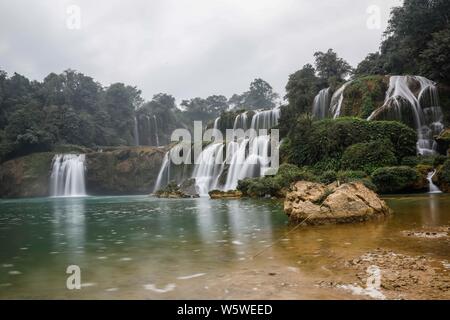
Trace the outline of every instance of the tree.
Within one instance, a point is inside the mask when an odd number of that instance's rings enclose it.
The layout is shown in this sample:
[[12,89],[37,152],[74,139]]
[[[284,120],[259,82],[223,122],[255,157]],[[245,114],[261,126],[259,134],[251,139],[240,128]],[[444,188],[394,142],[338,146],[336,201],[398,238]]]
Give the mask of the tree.
[[442,80],[450,84],[450,30],[449,28],[433,34],[433,39],[427,44],[427,48],[421,53],[420,57],[422,62],[420,66],[421,72],[431,78],[438,80]]
[[276,101],[279,97],[279,95],[273,91],[272,86],[267,82],[260,78],[256,78],[250,85],[249,90],[240,95],[235,94],[230,98],[229,103],[233,108],[240,109],[254,109],[252,110],[261,109],[270,109],[276,106]]
[[316,71],[311,64],[306,64],[303,68],[290,75],[286,88],[286,94],[285,98],[288,102],[287,106],[282,107],[279,125],[281,135],[284,136],[292,129],[294,123],[293,119],[297,119],[300,114],[310,112],[313,100],[320,88],[319,80],[316,75]]
[[375,75],[382,75],[387,74],[387,73],[384,67],[385,62],[383,58],[385,58],[378,52],[374,53],[372,53],[367,56],[364,60],[359,63],[355,71],[355,76],[360,77],[358,76]]
[[436,68],[435,61],[430,63],[427,59],[429,54],[435,55],[434,53],[422,54],[430,45],[436,48],[435,33],[438,33],[448,28],[450,20],[450,1],[446,0],[405,0],[403,6],[397,7],[392,10],[391,15],[385,35],[386,38],[381,45],[381,53],[385,62],[385,69],[390,73],[406,74],[404,73],[416,74],[425,69],[430,75],[439,73],[439,64]]
[[348,76],[352,73],[352,69],[350,65],[343,59],[338,57],[338,55],[330,48],[326,53],[322,52],[318,52],[314,53],[316,70],[319,77],[326,81],[330,84],[334,81],[342,82]]

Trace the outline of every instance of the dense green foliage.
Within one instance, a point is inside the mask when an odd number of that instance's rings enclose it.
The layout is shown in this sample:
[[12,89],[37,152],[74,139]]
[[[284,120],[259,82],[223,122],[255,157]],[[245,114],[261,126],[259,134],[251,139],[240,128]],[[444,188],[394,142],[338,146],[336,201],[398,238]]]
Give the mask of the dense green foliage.
[[279,167],[278,173],[274,176],[268,176],[260,178],[249,178],[239,181],[237,189],[242,192],[244,196],[257,197],[271,196],[276,197],[283,196],[283,191],[287,190],[293,182],[301,180],[312,181],[317,180],[314,174],[306,169],[297,167],[297,166],[289,164],[284,164]]
[[70,69],[60,74],[51,73],[42,82],[32,81],[16,73],[10,77],[5,72],[0,70],[0,161],[35,152],[52,150],[59,145],[78,145],[92,148],[100,146],[130,146],[136,143],[135,128],[140,138],[139,144],[156,145],[156,132],[159,138],[159,144],[168,144],[172,132],[177,128],[193,129],[193,121],[210,121],[229,109],[231,105],[244,105],[252,109],[269,108],[275,106],[276,95],[268,83],[261,79],[257,79],[252,82],[248,91],[241,95],[241,102],[236,102],[236,96],[229,100],[223,95],[214,95],[204,99],[199,97],[181,102],[181,109],[177,107],[174,97],[163,92],[153,96],[152,100],[145,102],[141,96],[141,91],[134,87],[119,83],[104,87],[90,77]]
[[[293,130],[289,134],[281,148],[281,152],[283,160],[300,166],[308,165],[323,170],[337,170],[341,167],[341,159],[347,148],[355,144],[376,141],[390,141],[393,147],[393,151],[398,164],[405,156],[411,156],[416,154],[416,135],[415,131],[400,123],[387,121],[377,121],[371,122],[355,118],[342,118],[335,120],[312,121],[309,117],[298,119]],[[383,150],[377,150],[373,152],[380,152]]]
[[348,147],[343,154],[341,161],[341,168],[349,170],[361,170],[370,173],[380,167],[396,165],[398,161],[394,153],[392,143],[388,140],[378,140],[365,143],[360,143],[354,144]]
[[373,182],[376,186],[379,192],[384,193],[397,193],[402,192],[413,189],[414,186],[420,178],[417,170],[413,168],[404,166],[398,167],[391,167],[379,168],[373,173],[371,177]]
[[374,110],[383,105],[387,88],[388,88],[387,82],[387,78],[383,76],[377,75],[375,76],[367,76],[356,79],[347,86],[345,92],[345,98],[342,105],[341,114],[343,116],[357,116],[366,119],[371,115]]
[[356,75],[375,74],[421,74],[432,79],[449,83],[450,79],[450,57],[448,53],[450,48],[450,2],[446,0],[405,0],[402,6],[394,8],[391,13],[388,27],[385,33],[385,39],[382,44],[380,53],[371,54],[359,64],[356,70]]

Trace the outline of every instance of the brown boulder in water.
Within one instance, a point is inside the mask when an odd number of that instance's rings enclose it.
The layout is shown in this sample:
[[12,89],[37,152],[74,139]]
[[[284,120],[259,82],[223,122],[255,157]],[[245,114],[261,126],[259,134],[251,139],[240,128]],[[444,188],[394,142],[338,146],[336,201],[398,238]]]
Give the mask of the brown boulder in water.
[[287,194],[284,204],[284,209],[292,222],[301,222],[312,225],[321,224],[344,223],[359,222],[387,216],[392,212],[384,201],[380,199],[376,193],[369,189],[361,182],[348,183],[339,186],[336,184],[327,185],[303,181],[299,181],[293,185],[292,192]]

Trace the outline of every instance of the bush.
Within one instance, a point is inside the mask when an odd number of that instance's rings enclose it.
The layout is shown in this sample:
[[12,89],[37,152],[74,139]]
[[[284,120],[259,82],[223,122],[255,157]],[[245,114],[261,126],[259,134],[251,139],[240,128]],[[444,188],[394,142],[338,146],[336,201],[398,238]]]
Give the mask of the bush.
[[249,178],[238,181],[237,190],[241,191],[245,196],[258,197],[262,197],[268,195],[276,197],[280,195],[283,189],[289,188],[292,183],[300,180],[311,181],[318,181],[314,174],[306,170],[291,164],[284,164],[279,167],[278,173],[274,176],[269,176],[257,178]]
[[372,175],[372,181],[375,185],[380,193],[398,193],[407,191],[411,190],[420,178],[418,172],[414,169],[410,167],[404,166],[398,167],[388,167],[377,169]]
[[298,119],[296,124],[289,134],[280,151],[283,159],[299,166],[313,166],[317,168],[329,170],[339,170],[342,156],[347,148],[355,144],[389,140],[393,148],[393,152],[398,162],[405,157],[416,155],[416,146],[417,136],[415,131],[407,126],[401,123],[393,121],[368,121],[356,118],[341,118],[334,120],[329,119],[315,122],[303,117]]
[[405,166],[409,166],[414,167],[420,165],[424,165],[433,167],[437,167],[441,165],[448,159],[446,156],[440,155],[430,155],[426,156],[414,156],[406,157],[402,159],[401,164]]
[[330,170],[329,171],[325,171],[320,177],[320,179],[319,179],[321,183],[328,184],[335,182],[337,179],[337,175],[336,171]]
[[342,183],[346,183],[363,180],[363,179],[367,178],[367,174],[363,171],[339,171],[337,174],[337,180]]
[[355,144],[347,148],[344,153],[341,162],[341,169],[346,170],[361,170],[370,174],[377,168],[395,165],[397,164],[397,162],[391,142],[388,140],[382,141],[373,141],[366,143],[361,143]]

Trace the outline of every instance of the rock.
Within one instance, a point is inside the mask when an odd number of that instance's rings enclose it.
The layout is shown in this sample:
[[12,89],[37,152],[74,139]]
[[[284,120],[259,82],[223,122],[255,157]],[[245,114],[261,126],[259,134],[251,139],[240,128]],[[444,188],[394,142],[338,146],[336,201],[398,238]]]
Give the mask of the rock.
[[180,186],[179,189],[183,194],[191,197],[195,197],[198,198],[199,196],[199,194],[196,185],[196,180],[194,179],[188,179],[184,181],[183,181]]
[[86,185],[88,194],[93,195],[101,195],[106,194],[110,195],[135,194],[147,194],[151,192],[155,183],[166,151],[164,148],[148,147],[123,147],[119,148],[106,148],[99,152],[94,152],[86,154]]
[[[166,187],[156,192],[155,195],[159,198],[175,199],[176,198],[197,198],[200,196],[196,192],[195,183],[195,179],[190,179],[184,182],[181,187],[174,182],[169,183]],[[183,185],[183,190],[182,188]]]
[[344,223],[364,221],[389,215],[391,211],[387,206],[385,202],[378,197],[378,195],[366,187],[360,182],[349,183],[340,186],[333,184],[327,186],[323,184],[301,181],[294,184],[291,192],[287,195],[283,208],[292,221],[313,225],[317,224]]
[[47,152],[49,153],[36,153],[10,160],[0,164],[0,197],[16,198],[17,197],[37,197],[48,196],[49,188],[49,182],[51,170],[51,166],[54,153]]
[[243,195],[241,191],[234,190],[226,191],[225,191],[214,190],[209,192],[209,195],[211,199],[238,199],[242,198]]
[[435,139],[435,140],[437,143],[437,151],[442,154],[447,154],[448,156],[448,152],[450,148],[450,129],[447,128],[438,135]]

